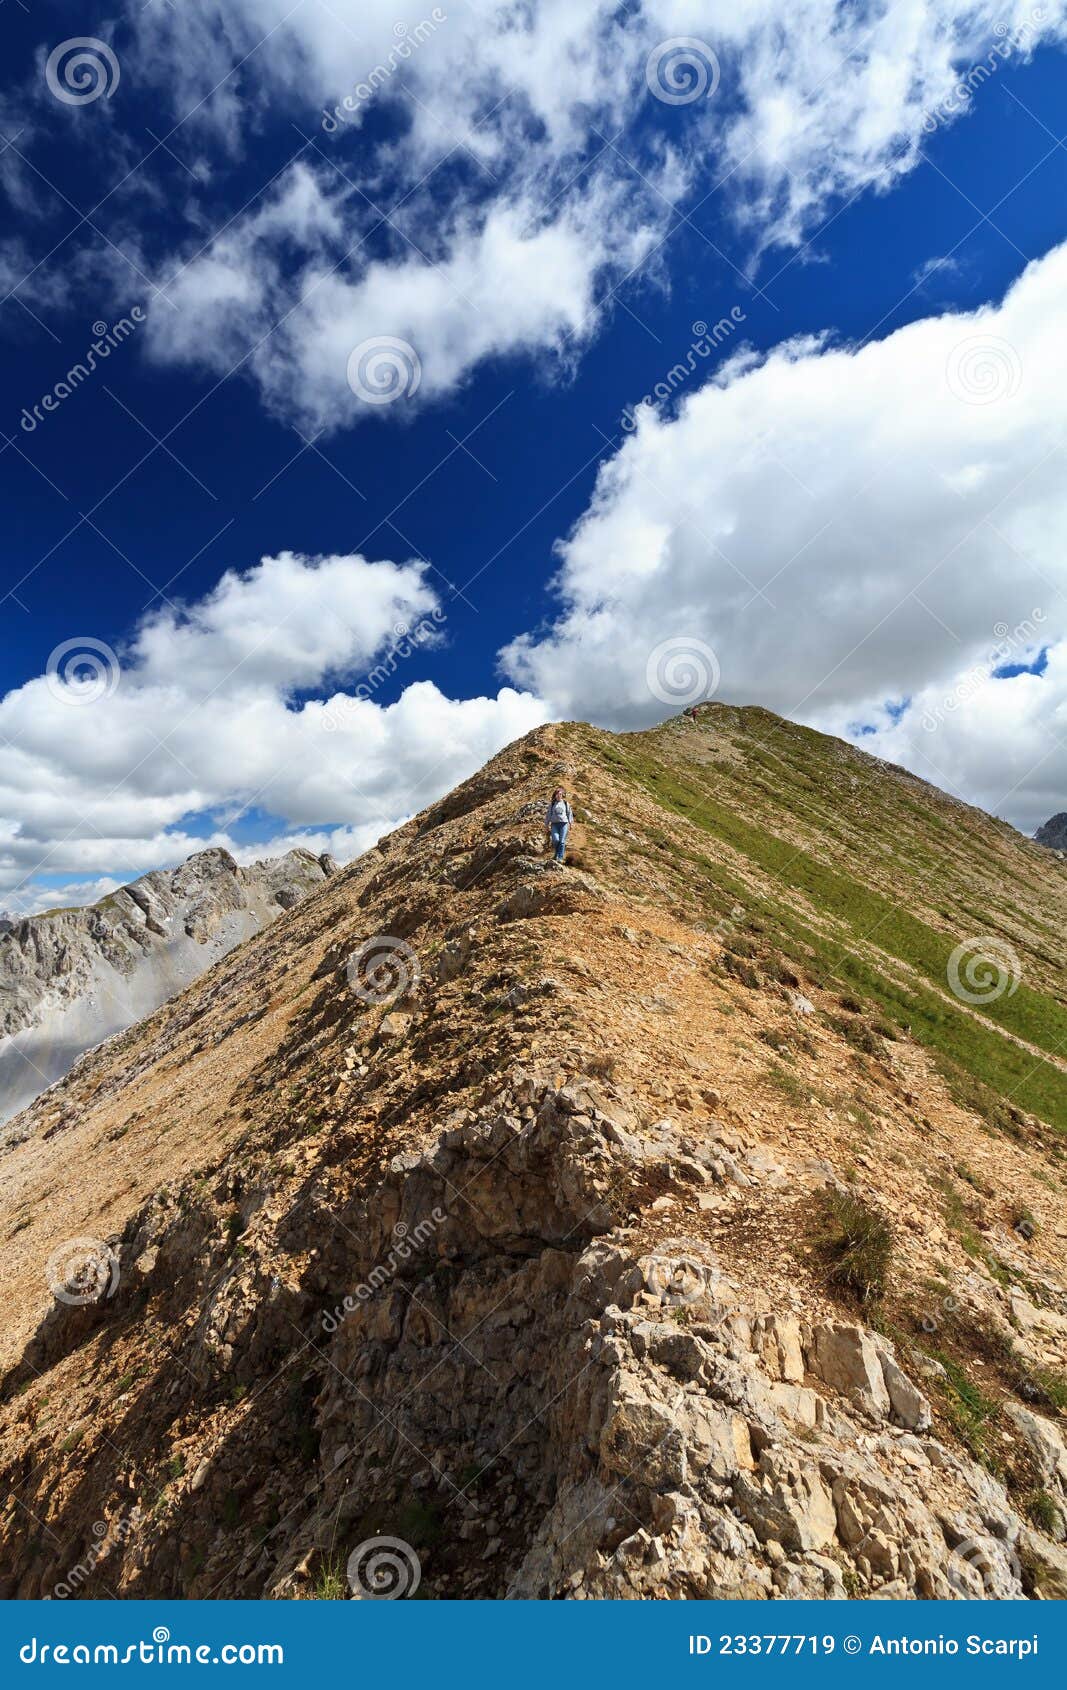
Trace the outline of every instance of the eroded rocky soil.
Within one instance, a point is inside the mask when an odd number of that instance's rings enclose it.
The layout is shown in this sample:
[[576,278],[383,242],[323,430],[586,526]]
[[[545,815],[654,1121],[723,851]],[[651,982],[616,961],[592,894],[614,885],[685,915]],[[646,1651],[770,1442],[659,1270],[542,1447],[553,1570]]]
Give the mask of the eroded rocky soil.
[[[589,752],[588,730],[541,729],[215,967],[182,996],[90,1057],[23,1116],[0,1169],[6,1333],[0,1449],[6,1501],[0,1543],[7,1595],[348,1596],[350,1556],[380,1535],[407,1545],[404,1577],[432,1597],[1067,1596],[1062,1378],[1067,1344],[1062,1149],[1050,1124],[1022,1110],[1004,1126],[960,1102],[929,1049],[858,1002],[846,1010],[834,971],[782,953],[759,919],[763,867],[708,892],[697,829]],[[840,1275],[828,1215],[836,1193],[884,1221],[891,1240],[883,1282],[867,1297]],[[550,867],[539,834],[545,788],[562,779],[574,790],[579,823],[568,868]]]

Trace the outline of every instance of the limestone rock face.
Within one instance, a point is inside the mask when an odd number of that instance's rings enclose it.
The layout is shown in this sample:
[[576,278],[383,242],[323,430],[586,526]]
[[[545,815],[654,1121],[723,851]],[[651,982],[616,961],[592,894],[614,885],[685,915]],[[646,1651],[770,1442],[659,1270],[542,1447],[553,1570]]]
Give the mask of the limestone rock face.
[[[615,1598],[740,1596],[842,1598],[847,1589],[887,1597],[1022,1596],[1022,1553],[1056,1585],[1063,1557],[1047,1539],[1027,1551],[1031,1533],[995,1479],[929,1436],[929,1408],[879,1336],[858,1324],[830,1320],[805,1328],[795,1316],[760,1311],[698,1238],[677,1235],[642,1253],[625,1227],[628,1196],[657,1167],[686,1157],[686,1142],[668,1120],[634,1132],[626,1098],[607,1099],[592,1079],[557,1090],[521,1069],[474,1115],[446,1128],[426,1153],[396,1156],[381,1184],[338,1216],[351,1293],[340,1306],[316,1316],[314,1295],[266,1279],[251,1258],[222,1276],[187,1338],[182,1368],[203,1390],[219,1368],[236,1381],[295,1329],[312,1331],[331,1356],[315,1406],[320,1484],[280,1542],[250,1533],[239,1586],[243,1594],[304,1595],[316,1544],[327,1529],[345,1531],[369,1493],[403,1516],[446,1469],[474,1476],[502,1448],[509,1454],[490,1522],[455,1498],[463,1551],[493,1565],[502,1548],[497,1510],[508,1519],[510,1551],[496,1594]],[[186,1219],[151,1205],[114,1244],[119,1280],[117,1310],[165,1295],[206,1249]],[[92,1308],[55,1305],[25,1359],[34,1374],[53,1365],[112,1309],[100,1298]],[[225,1513],[239,1455],[201,1456],[188,1481],[183,1532]],[[1066,1452],[1051,1424],[1019,1410],[1020,1427],[1059,1482]],[[150,1568],[164,1551],[160,1523],[138,1535],[138,1555]],[[42,1589],[37,1570],[18,1589]],[[113,1577],[127,1552],[115,1547]]]
[[1052,817],[1036,831],[1034,837],[1036,841],[1050,849],[1067,853],[1067,812],[1061,812]]
[[[754,711],[709,706],[693,721],[617,737],[574,723],[540,729],[289,909],[284,870],[264,926],[150,1016],[83,1055],[0,1139],[0,1597],[304,1598],[357,1594],[345,1571],[368,1542],[394,1539],[426,1599],[1030,1599],[1067,1596],[1062,1381],[1067,1364],[1067,1265],[1059,1075],[1013,1041],[1004,1072],[1044,1075],[1030,1105],[948,1075],[900,1006],[920,986],[971,1062],[1014,1024],[1039,1034],[1044,1023],[1006,993],[994,1018],[956,999],[943,974],[950,933],[1005,933],[1036,999],[1063,1004],[1061,959],[1047,938],[1067,926],[1067,877],[1030,843],[852,748]],[[232,863],[191,868],[180,907],[164,887],[137,887],[121,902],[135,959],[213,948],[251,896]],[[936,979],[878,947],[897,908],[938,934]],[[572,788],[576,818],[568,864],[550,866],[541,830],[547,791]],[[24,984],[36,966],[27,934],[15,945]],[[951,837],[951,873],[934,878]]]
[[1009,1411],[1011,1419],[1015,1422],[1034,1455],[1043,1483],[1059,1494],[1061,1500],[1067,1497],[1067,1448],[1061,1430],[1046,1418],[1019,1406],[1012,1406]]
[[255,934],[283,910],[291,909],[337,870],[333,859],[294,849],[281,858],[241,867],[227,851],[214,848],[193,855],[177,869],[156,871],[122,888],[95,905],[60,910],[7,923],[0,930],[0,1124],[67,1071],[84,1051],[153,1011],[239,943]]

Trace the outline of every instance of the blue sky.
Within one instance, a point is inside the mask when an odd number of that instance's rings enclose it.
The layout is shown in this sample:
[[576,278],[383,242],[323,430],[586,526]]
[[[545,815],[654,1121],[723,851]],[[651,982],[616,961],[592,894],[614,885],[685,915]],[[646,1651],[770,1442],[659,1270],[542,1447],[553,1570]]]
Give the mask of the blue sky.
[[[246,851],[301,839],[349,856],[541,718],[568,714],[623,728],[649,724],[699,694],[760,703],[843,733],[1030,830],[1067,801],[1067,719],[1056,286],[1067,222],[1063,32],[1059,7],[846,7],[806,0],[785,24],[756,4],[744,26],[713,2],[576,8],[424,7],[140,3],[79,20],[90,46],[71,46],[69,8],[9,3],[2,11],[7,87],[0,100],[6,541],[0,565],[0,908],[83,898],[212,840]],[[382,369],[382,341],[401,342],[399,396],[371,404],[350,377],[354,348]],[[106,360],[41,409],[104,324],[125,324]],[[376,90],[331,130],[321,119],[377,67]]]

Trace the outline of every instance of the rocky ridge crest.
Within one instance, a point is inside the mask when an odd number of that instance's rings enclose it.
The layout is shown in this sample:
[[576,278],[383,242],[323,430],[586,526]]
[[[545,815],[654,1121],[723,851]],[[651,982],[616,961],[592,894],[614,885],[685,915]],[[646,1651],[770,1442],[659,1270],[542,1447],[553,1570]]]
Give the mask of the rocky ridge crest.
[[[765,869],[708,909],[698,830],[617,772],[618,740],[561,727],[532,734],[216,967],[175,1001],[89,1058],[19,1120],[19,1140],[0,1161],[1,1262],[13,1320],[0,1407],[0,1554],[13,1595],[345,1596],[349,1555],[380,1534],[402,1540],[418,1560],[423,1595],[545,1598],[1067,1596],[1067,1461],[1060,1389],[1067,1353],[1061,1150],[1048,1124],[1022,1113],[1007,1132],[956,1096],[920,1041],[886,1028],[811,957],[787,960],[767,934]],[[885,1283],[869,1297],[834,1276],[825,1235],[827,1204],[843,1196],[886,1224],[893,1248]],[[544,788],[562,780],[575,789],[578,824],[569,868],[548,865],[538,835]],[[73,1303],[45,1290],[45,1266],[84,1233],[96,1234],[104,1269]],[[765,725],[711,718],[724,757]],[[672,724],[667,747],[705,756],[705,741]]]

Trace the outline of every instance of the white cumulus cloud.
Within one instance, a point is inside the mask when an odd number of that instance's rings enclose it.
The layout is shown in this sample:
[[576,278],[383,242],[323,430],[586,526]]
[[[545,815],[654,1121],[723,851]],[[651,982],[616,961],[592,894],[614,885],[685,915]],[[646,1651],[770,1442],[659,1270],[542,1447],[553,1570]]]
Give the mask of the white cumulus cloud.
[[[695,689],[713,651],[720,672],[719,697],[753,703],[841,731],[863,724],[880,730],[863,743],[913,763],[921,746],[928,778],[958,785],[1033,826],[1052,789],[1067,794],[1067,754],[1062,743],[1062,666],[1051,660],[1046,674],[967,689],[948,726],[931,733],[911,726],[930,695],[943,696],[998,646],[1001,625],[1014,631],[1037,611],[1038,641],[1053,647],[1067,634],[1067,491],[1061,446],[1067,421],[1067,350],[1060,327],[1067,256],[1067,245],[1028,267],[1002,302],[974,312],[923,319],[862,348],[809,339],[781,346],[761,360],[744,357],[681,401],[675,416],[641,408],[636,431],[602,467],[591,504],[560,548],[557,617],[548,629],[516,638],[502,656],[508,676],[550,700],[554,713],[640,727],[664,715],[664,696],[649,679],[649,656],[665,640],[692,647]],[[883,706],[917,697],[895,727]],[[689,677],[676,668],[672,697],[685,704]],[[992,733],[1002,752],[986,763]]]
[[[0,902],[17,908],[25,880],[39,875],[130,876],[179,861],[205,844],[232,845],[230,831],[245,810],[258,810],[282,819],[286,831],[244,855],[261,856],[304,842],[348,858],[482,764],[498,748],[544,719],[542,704],[505,686],[496,696],[451,700],[419,675],[419,653],[447,635],[447,616],[424,578],[424,565],[368,561],[358,556],[309,559],[285,552],[242,574],[228,572],[209,595],[178,613],[169,609],[142,623],[126,646],[108,656],[85,645],[97,668],[77,664],[79,641],[55,673],[33,678],[0,699]],[[403,683],[406,665],[413,679],[388,706],[378,700],[383,686]],[[214,824],[205,836],[189,824],[206,816]]]

